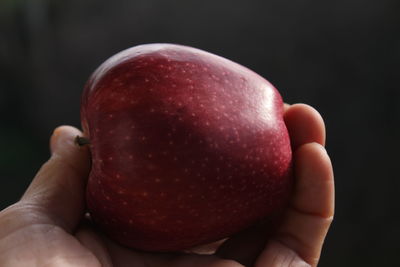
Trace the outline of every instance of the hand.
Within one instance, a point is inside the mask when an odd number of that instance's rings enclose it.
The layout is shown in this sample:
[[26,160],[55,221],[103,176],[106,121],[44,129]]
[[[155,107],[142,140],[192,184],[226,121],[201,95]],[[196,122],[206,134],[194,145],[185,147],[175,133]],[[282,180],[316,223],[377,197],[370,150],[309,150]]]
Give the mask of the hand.
[[69,125],[57,128],[51,138],[50,144],[52,155],[48,162],[43,165],[23,196],[20,201],[0,212],[0,266],[55,266],[59,267],[70,266],[78,267],[111,266],[119,267],[130,266],[169,266],[173,267],[196,266],[228,267],[253,266],[257,267],[282,266],[316,266],[325,237],[333,217],[334,188],[331,162],[323,147],[325,140],[325,131],[323,121],[318,112],[306,105],[286,106],[285,119],[291,138],[294,154],[295,190],[292,200],[279,225],[271,232],[265,223],[257,225],[234,236],[218,247],[212,255],[200,255],[184,253],[146,253],[127,249],[113,242],[90,226],[90,221],[84,216],[85,208],[85,187],[90,167],[90,157],[88,149],[74,144],[74,137],[83,133]]

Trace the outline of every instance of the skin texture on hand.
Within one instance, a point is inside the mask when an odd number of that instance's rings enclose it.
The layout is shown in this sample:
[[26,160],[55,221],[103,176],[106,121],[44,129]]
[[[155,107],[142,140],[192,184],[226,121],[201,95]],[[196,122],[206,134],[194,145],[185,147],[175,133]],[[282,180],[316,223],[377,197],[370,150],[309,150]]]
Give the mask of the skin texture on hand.
[[[86,147],[80,147],[74,143],[75,136],[83,134],[78,130],[69,126],[63,126],[56,129],[51,137],[50,144],[52,154],[49,160],[40,169],[20,201],[0,212],[0,267],[31,266],[61,267],[68,266],[81,267],[113,266],[117,267],[134,266],[158,267],[165,266],[177,267],[192,266],[228,267],[251,266],[257,267],[294,266],[316,266],[318,262],[325,237],[333,218],[334,208],[334,189],[333,172],[330,159],[325,150],[325,128],[322,118],[316,110],[305,104],[285,105],[285,122],[288,128],[294,153],[295,186],[290,205],[283,215],[280,224],[273,227],[264,222],[247,229],[212,248],[212,255],[199,255],[192,253],[149,253],[130,250],[115,243],[95,230],[85,216],[85,188],[90,167],[90,154]],[[266,229],[274,229],[273,233]]]

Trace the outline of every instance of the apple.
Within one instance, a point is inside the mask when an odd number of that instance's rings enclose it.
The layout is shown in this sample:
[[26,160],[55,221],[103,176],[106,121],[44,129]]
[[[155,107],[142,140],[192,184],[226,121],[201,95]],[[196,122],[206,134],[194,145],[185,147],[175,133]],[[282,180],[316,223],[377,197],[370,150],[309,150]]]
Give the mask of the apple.
[[225,238],[265,218],[271,218],[285,206],[290,195],[292,180],[292,155],[289,137],[283,118],[283,103],[280,94],[268,81],[252,71],[234,62],[201,50],[185,46],[169,44],[148,44],[134,47],[120,52],[103,63],[91,76],[84,89],[81,106],[81,116],[84,133],[90,141],[92,166],[87,186],[87,206],[94,223],[112,239],[128,247],[148,251],[173,251],[185,249]]

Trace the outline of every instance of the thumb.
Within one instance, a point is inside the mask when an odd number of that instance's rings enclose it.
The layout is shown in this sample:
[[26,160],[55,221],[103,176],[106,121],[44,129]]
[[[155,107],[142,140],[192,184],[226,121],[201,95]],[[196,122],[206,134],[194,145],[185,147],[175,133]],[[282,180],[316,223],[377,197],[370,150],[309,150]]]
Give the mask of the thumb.
[[60,226],[69,232],[73,231],[76,226],[82,218],[85,208],[85,189],[90,167],[90,155],[87,147],[81,147],[75,143],[76,136],[82,136],[82,132],[75,128],[70,126],[62,126],[55,129],[50,141],[50,147],[52,154],[50,158],[41,168],[35,177],[20,201],[22,205],[26,204],[40,211],[40,214],[45,216],[50,222]]

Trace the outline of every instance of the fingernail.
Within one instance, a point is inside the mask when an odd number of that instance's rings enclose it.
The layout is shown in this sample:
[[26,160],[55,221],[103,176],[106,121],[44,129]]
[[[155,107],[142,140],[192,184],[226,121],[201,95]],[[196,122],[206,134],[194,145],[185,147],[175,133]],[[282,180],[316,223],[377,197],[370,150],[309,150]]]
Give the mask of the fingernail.
[[51,154],[55,154],[53,153],[58,150],[60,145],[59,142],[60,136],[60,132],[59,128],[56,128],[53,132],[51,137],[50,140],[50,150]]
[[312,142],[317,145],[318,145],[323,152],[327,154],[328,154],[325,146],[317,142]]
[[75,145],[75,137],[76,137],[72,131],[64,126],[60,126],[55,129],[51,137],[50,142],[50,150],[52,155],[55,153],[67,153],[73,149],[74,149]]

